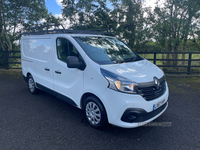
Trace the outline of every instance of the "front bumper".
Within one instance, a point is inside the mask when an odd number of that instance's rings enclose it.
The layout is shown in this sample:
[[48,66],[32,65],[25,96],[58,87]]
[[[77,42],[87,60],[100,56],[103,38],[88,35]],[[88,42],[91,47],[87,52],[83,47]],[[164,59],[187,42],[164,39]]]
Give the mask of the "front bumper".
[[[166,84],[166,90],[164,94],[158,98],[150,101],[146,101],[143,97],[139,95],[129,94],[119,92],[109,89],[109,88],[104,91],[101,98],[103,102],[107,112],[108,120],[109,123],[120,127],[128,128],[132,128],[137,127],[143,125],[152,121],[161,115],[166,109],[168,105],[169,90],[168,89],[167,82]],[[160,103],[158,102],[164,101],[163,105],[162,105],[158,108],[155,111],[154,108],[155,104]]]
[[155,110],[150,112],[149,113],[144,110],[145,109],[137,108],[129,108],[126,110],[125,111],[122,116],[121,119],[122,121],[130,123],[139,122],[143,122],[148,120],[158,115],[159,114],[167,107],[168,103],[166,101],[166,103],[162,105],[162,106]]

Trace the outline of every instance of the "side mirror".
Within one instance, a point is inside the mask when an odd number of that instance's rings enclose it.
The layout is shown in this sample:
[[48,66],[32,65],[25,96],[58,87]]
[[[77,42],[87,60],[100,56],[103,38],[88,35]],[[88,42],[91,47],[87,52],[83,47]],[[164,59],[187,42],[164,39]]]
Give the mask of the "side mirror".
[[68,68],[80,68],[82,66],[82,62],[79,62],[78,58],[74,56],[68,56],[67,59],[67,64]]

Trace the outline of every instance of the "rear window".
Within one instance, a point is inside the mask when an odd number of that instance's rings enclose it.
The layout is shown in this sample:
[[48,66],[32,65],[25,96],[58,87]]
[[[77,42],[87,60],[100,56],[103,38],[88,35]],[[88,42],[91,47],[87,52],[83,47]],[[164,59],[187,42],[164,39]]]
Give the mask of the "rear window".
[[45,61],[49,60],[51,56],[52,47],[52,43],[51,39],[46,39],[42,38],[40,39],[23,39],[23,52],[25,56],[36,59],[40,60]]

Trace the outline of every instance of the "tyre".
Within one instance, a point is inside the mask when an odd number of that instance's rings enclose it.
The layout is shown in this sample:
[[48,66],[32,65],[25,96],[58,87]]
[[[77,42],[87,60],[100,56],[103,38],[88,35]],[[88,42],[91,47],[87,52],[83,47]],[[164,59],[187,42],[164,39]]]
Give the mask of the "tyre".
[[104,128],[108,123],[107,119],[107,115],[105,109],[103,105],[96,97],[90,96],[91,97],[87,97],[84,102],[84,110],[86,118],[91,126],[98,129]]
[[35,85],[35,83],[33,78],[30,74],[28,77],[28,81],[27,79],[28,83],[27,81],[29,90],[32,94],[36,94],[38,90]]

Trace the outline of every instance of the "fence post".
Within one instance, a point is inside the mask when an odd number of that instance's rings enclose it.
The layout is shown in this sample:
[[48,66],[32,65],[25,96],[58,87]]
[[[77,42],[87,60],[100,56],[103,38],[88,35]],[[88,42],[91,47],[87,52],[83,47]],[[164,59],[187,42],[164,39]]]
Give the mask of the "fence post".
[[9,70],[9,58],[8,60],[9,55],[9,51],[5,51],[6,55],[6,60],[5,58],[6,63],[5,61],[6,65],[6,69]]
[[189,53],[189,57],[188,64],[187,73],[189,76],[190,72],[191,64],[192,53]]
[[154,63],[156,66],[156,52],[154,52]]

